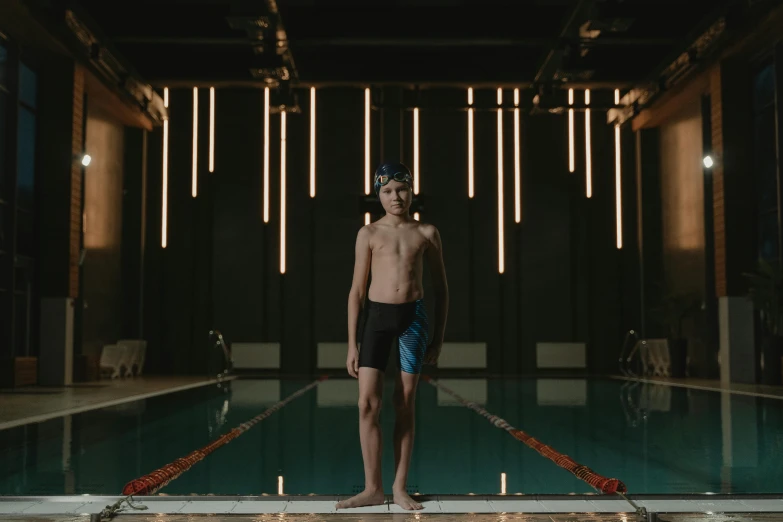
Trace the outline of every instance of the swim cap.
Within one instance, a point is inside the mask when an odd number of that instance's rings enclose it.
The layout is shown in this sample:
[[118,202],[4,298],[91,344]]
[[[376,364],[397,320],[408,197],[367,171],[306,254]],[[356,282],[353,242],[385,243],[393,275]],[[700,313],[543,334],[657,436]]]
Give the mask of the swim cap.
[[376,170],[374,178],[374,188],[377,196],[381,187],[386,185],[392,180],[405,183],[411,186],[413,178],[409,168],[403,164],[398,162],[384,162]]

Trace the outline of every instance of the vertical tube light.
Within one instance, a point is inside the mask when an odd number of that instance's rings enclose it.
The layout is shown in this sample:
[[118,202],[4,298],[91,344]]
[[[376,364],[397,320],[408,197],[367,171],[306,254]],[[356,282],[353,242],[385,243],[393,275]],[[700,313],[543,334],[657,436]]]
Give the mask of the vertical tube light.
[[192,197],[197,198],[198,182],[198,173],[197,169],[198,157],[198,87],[193,87],[193,117],[192,140]]
[[497,203],[498,213],[498,270],[499,274],[503,274],[505,269],[504,256],[504,227],[503,216],[504,212],[503,197],[504,193],[503,180],[503,120],[502,99],[503,93],[502,88],[498,88],[497,93],[497,101],[498,105],[497,114],[497,163],[498,167],[497,178],[497,184],[498,190],[497,195],[498,199]]
[[574,131],[574,111],[573,107],[574,101],[574,89],[568,89],[568,103],[570,107],[568,111],[569,153],[569,172],[573,173],[575,170],[575,154]]
[[590,103],[590,89],[585,89],[585,103],[586,107],[585,112],[585,141],[586,163],[585,171],[586,173],[586,198],[592,198],[592,168],[591,145],[591,111],[589,107]]
[[521,223],[521,177],[520,154],[520,125],[519,102],[519,89],[515,87],[514,92],[514,157],[515,205],[515,223]]
[[281,113],[281,141],[280,145],[281,149],[280,170],[280,273],[285,275],[286,269],[286,112],[284,109]]
[[210,106],[209,149],[209,172],[214,173],[215,147],[215,88],[210,86]]
[[419,108],[415,107],[413,111],[413,133],[414,147],[413,154],[414,170],[413,181],[414,185],[413,188],[415,196],[419,194],[420,181],[419,180],[420,173],[419,164]]
[[316,162],[315,158],[316,144],[316,94],[315,87],[310,87],[310,109],[311,113],[310,122],[310,197],[314,199],[316,192]]
[[[167,246],[167,240],[168,184],[168,154],[169,126],[168,111],[163,123],[163,141],[162,164],[162,188],[161,243],[161,247],[165,249]],[[164,87],[164,107],[168,109],[169,105],[169,91],[168,87]]]
[[[618,250],[622,249],[623,244],[622,210],[621,161],[621,131],[619,123],[615,123],[614,129],[615,139],[615,181],[616,203],[616,245]],[[615,104],[619,106],[620,100],[620,93],[618,88],[615,92]]]
[[468,194],[469,198],[474,198],[474,119],[473,96],[473,89],[471,86],[468,90],[468,172]]
[[365,90],[365,113],[364,115],[365,131],[365,194],[369,196],[371,183],[370,176],[370,89],[368,86]]
[[264,92],[264,128],[263,147],[264,151],[263,164],[263,219],[264,223],[269,223],[269,176],[270,178],[269,163],[270,146],[269,139],[270,99],[270,92],[269,87],[265,87]]

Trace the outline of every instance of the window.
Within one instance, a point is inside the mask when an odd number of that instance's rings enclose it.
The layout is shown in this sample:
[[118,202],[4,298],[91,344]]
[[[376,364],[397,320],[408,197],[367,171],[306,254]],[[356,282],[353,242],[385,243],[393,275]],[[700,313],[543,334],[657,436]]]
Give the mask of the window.
[[36,259],[35,218],[36,152],[38,80],[36,70],[25,61],[36,60],[33,54],[21,61],[22,50],[0,36],[0,316],[4,319],[0,328],[0,358],[33,355],[38,351],[34,341],[34,328],[37,321],[37,294],[35,274]]
[[34,206],[35,164],[36,126],[36,117],[34,113],[23,105],[19,108],[18,119],[17,170],[17,203],[18,209],[32,210]]
[[[7,237],[8,231],[9,220],[8,218],[9,208],[8,204],[0,203],[0,252],[10,253],[11,248],[10,241],[10,237]],[[6,274],[0,270],[0,288],[5,283],[3,278]]]
[[15,354],[18,356],[27,356],[31,355],[32,318],[34,271],[33,260],[18,256],[14,267],[15,279],[14,305],[15,329],[14,335],[15,343]]
[[7,158],[6,150],[7,144],[6,132],[7,122],[7,113],[8,93],[0,87],[0,200],[6,200],[7,185],[6,168]]
[[27,106],[32,109],[36,109],[37,89],[37,74],[23,63],[20,63],[19,78],[19,100],[22,104]]
[[18,64],[19,80],[16,164],[16,236],[14,274],[14,330],[13,334],[16,356],[31,356],[31,339],[33,324],[34,288],[35,230],[35,177],[36,137],[37,73],[20,60]]
[[7,156],[6,152],[7,142],[6,136],[7,118],[8,111],[7,107],[9,96],[7,84],[7,69],[8,53],[4,41],[0,38],[0,201],[6,198],[6,170]]
[[759,257],[771,262],[777,262],[779,258],[780,229],[778,219],[778,191],[775,134],[775,68],[773,62],[768,62],[761,67],[755,76],[753,84],[753,134],[754,149],[753,153],[757,192],[756,197],[758,213],[758,233],[757,244]]
[[17,209],[16,255],[21,256],[33,257],[35,253],[34,218],[33,212],[21,209]]
[[7,48],[4,41],[0,39],[0,86],[7,87],[7,75],[8,53]]

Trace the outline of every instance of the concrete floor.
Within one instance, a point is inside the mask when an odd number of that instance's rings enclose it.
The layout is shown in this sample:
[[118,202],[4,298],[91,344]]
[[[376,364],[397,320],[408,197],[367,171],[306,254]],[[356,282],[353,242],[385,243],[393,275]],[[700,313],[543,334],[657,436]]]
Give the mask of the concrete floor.
[[[334,504],[346,496],[268,496],[250,497],[198,495],[192,496],[175,496],[159,495],[133,498],[130,504],[120,497],[78,496],[23,497],[0,497],[0,517],[54,517],[77,518],[101,513],[110,505],[117,517],[132,516],[139,520],[179,519],[209,515],[234,520],[248,518],[312,520],[314,516],[338,520],[354,517],[376,515],[380,516],[411,515],[391,502],[390,497],[383,505],[337,511]],[[608,520],[635,519],[636,505],[654,514],[752,514],[760,519],[773,513],[783,520],[783,495],[686,495],[674,496],[654,495],[634,496],[630,501],[617,496],[591,495],[474,495],[440,495],[417,497],[423,506],[418,516],[437,516],[441,519],[456,515],[491,515],[501,518],[523,514],[533,520],[570,513],[573,521],[600,514]]]
[[67,387],[27,387],[12,389],[0,389],[0,430],[71,414],[76,414],[91,410],[164,394],[217,383],[219,381],[201,376],[182,376],[174,377],[140,376],[72,385]]
[[[263,515],[207,515],[118,515],[110,520],[118,522],[320,522],[375,522],[379,521],[402,522],[420,522],[429,520],[435,522],[632,522],[638,519],[631,514],[626,515],[612,514],[508,514],[498,515],[476,514],[431,515],[423,514],[341,514],[319,515],[314,514],[298,515],[279,514]],[[738,514],[678,514],[659,514],[654,520],[661,522],[779,522],[783,519],[780,514],[760,513]],[[0,522],[89,522],[89,516],[70,516],[8,517],[0,515]]]
[[620,380],[625,380],[656,384],[667,384],[671,386],[712,391],[722,391],[734,394],[760,397],[783,400],[783,386],[760,385],[736,383],[722,383],[717,380],[712,380],[693,378],[646,377],[644,378],[630,378],[618,376],[612,376],[612,378]]

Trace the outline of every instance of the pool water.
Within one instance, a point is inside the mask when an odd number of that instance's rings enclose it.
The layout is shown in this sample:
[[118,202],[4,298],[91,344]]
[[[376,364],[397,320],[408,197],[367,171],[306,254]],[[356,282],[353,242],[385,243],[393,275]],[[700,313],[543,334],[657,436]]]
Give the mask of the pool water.
[[[444,385],[548,445],[605,476],[623,480],[631,494],[738,493],[783,493],[783,401],[779,400],[609,379],[442,379]],[[235,380],[218,387],[214,385],[0,431],[0,495],[119,494],[125,484],[203,446],[309,383],[291,380]],[[357,381],[332,378],[293,401],[233,441],[217,450],[161,490],[165,494],[277,495],[281,476],[284,494],[350,494],[363,489],[363,470],[358,436]],[[505,473],[506,493],[553,494],[593,492],[592,488],[430,384],[421,381],[417,397],[415,447],[409,477],[409,491],[425,494],[501,494],[501,474]],[[394,419],[391,401],[393,385],[391,381],[386,384],[382,422],[384,434],[384,484],[390,491],[393,475],[392,431]]]

